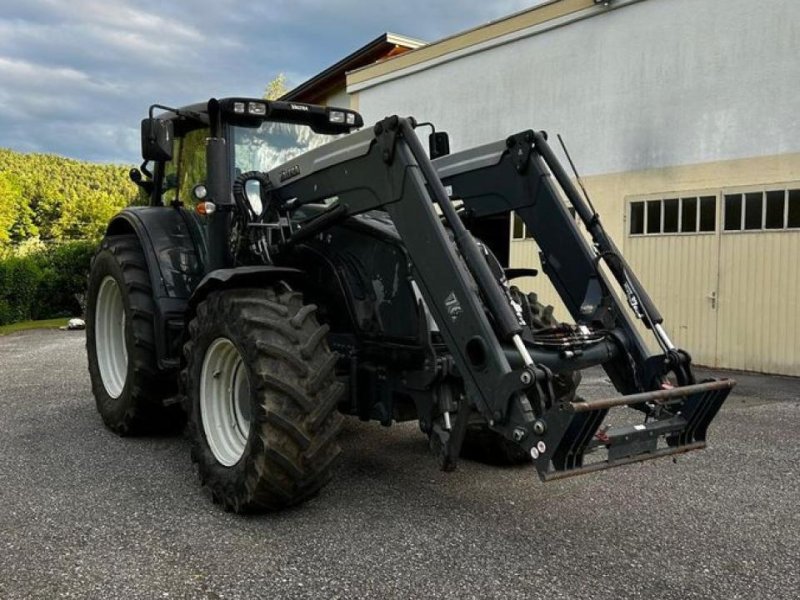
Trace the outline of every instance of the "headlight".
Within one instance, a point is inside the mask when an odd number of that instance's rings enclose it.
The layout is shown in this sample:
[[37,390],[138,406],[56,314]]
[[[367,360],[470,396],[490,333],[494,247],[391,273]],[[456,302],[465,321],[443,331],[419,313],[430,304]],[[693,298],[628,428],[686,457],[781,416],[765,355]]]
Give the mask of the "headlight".
[[266,116],[266,104],[258,102],[248,102],[248,113],[252,115],[259,116]]

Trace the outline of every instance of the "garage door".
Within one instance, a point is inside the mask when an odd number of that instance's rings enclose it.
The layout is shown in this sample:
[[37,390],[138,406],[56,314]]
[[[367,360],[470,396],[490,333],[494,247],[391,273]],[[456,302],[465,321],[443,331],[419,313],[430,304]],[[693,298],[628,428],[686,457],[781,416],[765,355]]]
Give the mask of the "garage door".
[[626,203],[626,231],[624,253],[664,315],[666,328],[677,344],[691,352],[696,363],[716,367],[800,376],[800,187],[799,183],[765,187],[743,188],[631,198]]

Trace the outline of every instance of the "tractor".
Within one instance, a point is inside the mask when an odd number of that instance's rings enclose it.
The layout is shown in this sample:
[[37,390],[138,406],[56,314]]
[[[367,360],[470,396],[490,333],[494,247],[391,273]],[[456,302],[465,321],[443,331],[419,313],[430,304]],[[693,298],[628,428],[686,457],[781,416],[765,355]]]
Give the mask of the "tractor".
[[[177,108],[154,104],[141,124],[143,165],[130,173],[148,204],[126,208],[111,220],[90,271],[87,299],[87,354],[93,393],[104,425],[121,436],[186,427],[201,483],[216,502],[235,512],[278,510],[312,498],[330,480],[339,450],[337,437],[346,414],[383,424],[416,420],[443,470],[453,470],[463,454],[496,463],[531,463],[543,481],[553,480],[705,447],[707,429],[735,383],[728,379],[695,380],[690,355],[669,340],[661,315],[602,226],[597,212],[556,158],[543,131],[525,130],[490,144],[451,154],[446,133],[434,131],[425,150],[415,119],[390,116],[368,127],[354,110],[290,102],[233,97]],[[574,322],[559,322],[534,294],[525,294],[513,281],[538,276],[534,269],[510,268],[479,235],[495,217],[513,215],[523,221],[539,247],[542,266]],[[596,401],[578,396],[581,370],[600,365],[621,395]],[[610,411],[618,409],[637,417],[632,425],[603,425]],[[658,351],[650,350],[640,331],[653,335]]]

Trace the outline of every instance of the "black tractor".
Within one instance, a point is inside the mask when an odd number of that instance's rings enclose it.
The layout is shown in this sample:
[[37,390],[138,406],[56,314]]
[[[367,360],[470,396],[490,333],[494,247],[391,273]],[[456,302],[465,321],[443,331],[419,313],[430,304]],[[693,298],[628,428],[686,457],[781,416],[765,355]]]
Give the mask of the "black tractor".
[[[674,346],[663,329],[661,316],[602,227],[598,216],[555,158],[543,132],[525,131],[493,144],[449,155],[446,133],[432,133],[428,153],[417,136],[413,118],[389,117],[365,129],[362,117],[352,110],[247,98],[227,98],[176,109],[154,105],[142,123],[142,166],[130,173],[150,205],[127,208],[112,220],[92,265],[88,291],[87,352],[93,391],[102,420],[114,433],[129,435],[179,428],[187,419],[193,459],[213,500],[236,512],[278,509],[299,503],[317,493],[331,476],[343,414],[383,423],[417,420],[444,470],[453,470],[461,454],[496,463],[532,462],[543,481],[705,447],[706,429],[734,385],[732,380],[694,381],[689,354]],[[490,246],[492,220],[513,214],[523,221],[540,248],[543,268],[575,322],[561,324],[534,294],[524,294],[511,281],[537,275],[535,270],[510,268]],[[603,400],[582,400],[577,393],[581,370],[601,364],[621,395]],[[610,409],[630,406],[639,417],[635,425],[601,427]],[[650,352],[637,331],[636,318],[652,333],[660,351]],[[488,233],[485,244],[470,231]]]

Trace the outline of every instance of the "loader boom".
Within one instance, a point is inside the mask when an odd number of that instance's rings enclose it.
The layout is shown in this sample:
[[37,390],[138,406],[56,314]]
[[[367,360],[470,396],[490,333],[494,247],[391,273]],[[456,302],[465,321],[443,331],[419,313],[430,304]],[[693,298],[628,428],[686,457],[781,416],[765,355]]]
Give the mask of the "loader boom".
[[[734,384],[726,380],[694,385],[688,354],[673,347],[663,332],[658,311],[605,232],[598,218],[570,182],[542,135],[528,130],[501,142],[437,160],[434,167],[415,135],[413,120],[390,117],[365,130],[307,153],[268,174],[275,198],[289,210],[335,197],[337,202],[292,235],[296,241],[320,233],[338,221],[379,207],[389,214],[410,257],[412,276],[434,318],[464,384],[466,397],[492,429],[531,453],[541,478],[550,479],[703,447],[707,428]],[[508,291],[493,273],[451,202],[444,184],[477,216],[515,211],[525,220],[540,245],[544,267],[578,324],[602,332],[602,337],[570,351],[539,346],[513,309]],[[597,403],[558,399],[554,390],[552,373],[576,370],[601,363],[620,392],[634,396]],[[665,353],[651,356],[597,263],[603,259],[622,288],[635,315],[654,331]],[[610,430],[598,438],[596,434],[612,405],[630,405],[653,419],[641,425]],[[457,457],[470,410],[457,410],[454,425],[439,430],[447,457]],[[551,181],[548,166],[593,238],[593,248],[585,241]],[[583,455],[604,445],[608,460],[584,467]],[[669,372],[675,372],[680,388],[667,390]],[[659,448],[660,439],[669,447]]]
[[[604,360],[599,360],[622,397],[596,401],[563,403],[559,409],[549,409],[544,416],[550,429],[545,446],[553,451],[552,457],[534,456],[541,478],[552,479],[704,447],[707,428],[736,382],[725,379],[695,383],[689,353],[675,347],[662,327],[663,318],[600,222],[600,217],[578,191],[548,145],[545,133],[527,130],[500,141],[434,160],[439,177],[452,191],[453,197],[462,201],[469,217],[477,218],[514,212],[522,219],[539,248],[542,266],[576,323],[608,332],[608,336],[618,342],[616,352],[607,352]],[[631,427],[616,428],[596,434],[611,407],[628,405],[656,419]],[[663,353],[652,355],[637,332],[630,316],[618,299],[599,264],[603,261],[621,289],[634,316],[652,331]],[[584,466],[583,454],[605,445],[609,459]],[[571,206],[591,237],[591,246],[579,230],[567,206]],[[583,368],[582,353],[562,357],[562,364],[574,363],[575,368]],[[658,449],[657,438],[664,436],[669,447]],[[673,373],[677,388],[667,378]],[[565,203],[552,178],[562,190]]]
[[[605,363],[604,367],[619,391],[628,394],[660,387],[665,365],[678,371],[681,384],[693,383],[687,354],[675,349],[661,326],[663,319],[649,296],[601,224],[600,216],[594,212],[578,191],[548,145],[545,133],[528,130],[503,140],[437,159],[433,162],[444,184],[452,189],[453,196],[461,200],[471,216],[477,218],[514,212],[522,219],[539,248],[542,266],[575,322],[620,332],[626,352],[618,353],[616,359]],[[598,266],[601,261],[605,263],[624,294],[634,315],[652,330],[665,354],[653,357],[635,328],[629,313],[618,304],[606,275]],[[568,209],[570,205],[590,235],[594,245],[589,244],[576,225],[575,219]],[[566,204],[555,185],[561,186]]]
[[[522,329],[509,305],[503,301],[502,291],[491,275],[473,240],[457,216],[443,187],[415,135],[411,121],[391,116],[370,129],[366,129],[299,156],[269,174],[273,195],[291,209],[338,196],[338,220],[378,208],[386,209],[403,240],[412,262],[413,277],[436,320],[465,384],[467,394],[488,422],[505,421],[509,411],[514,411],[512,421],[533,422],[534,417],[522,391],[547,377],[547,372],[522,359],[518,368],[510,367],[502,341],[512,342]],[[455,232],[456,250],[434,208],[434,202],[440,206],[446,222]],[[480,299],[485,297],[498,332],[493,327]],[[281,172],[300,173],[295,178],[281,182]],[[467,258],[468,272],[456,249]],[[478,284],[479,296],[471,286],[472,280]],[[305,227],[315,228],[313,221]]]

